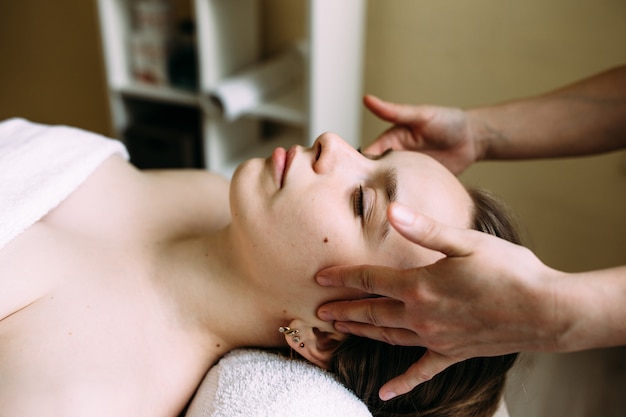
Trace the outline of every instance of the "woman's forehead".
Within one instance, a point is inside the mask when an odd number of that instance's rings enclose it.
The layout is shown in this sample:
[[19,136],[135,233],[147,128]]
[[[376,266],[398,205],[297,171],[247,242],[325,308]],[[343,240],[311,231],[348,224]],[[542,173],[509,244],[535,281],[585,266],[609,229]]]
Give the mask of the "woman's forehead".
[[430,156],[416,152],[393,152],[386,160],[397,170],[398,201],[438,221],[458,227],[469,227],[472,208],[472,201],[467,191],[460,181],[446,168]]

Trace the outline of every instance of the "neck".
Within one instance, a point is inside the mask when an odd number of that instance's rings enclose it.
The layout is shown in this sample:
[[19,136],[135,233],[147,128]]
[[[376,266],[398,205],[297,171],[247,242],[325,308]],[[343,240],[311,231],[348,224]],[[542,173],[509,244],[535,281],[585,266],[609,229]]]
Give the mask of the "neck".
[[191,329],[197,333],[205,350],[217,358],[231,350],[242,347],[282,347],[286,345],[284,338],[278,331],[278,327],[288,323],[287,308],[281,306],[279,298],[253,277],[254,271],[249,271],[245,261],[238,250],[238,244],[229,226],[211,235],[179,243],[167,254],[173,273],[166,275],[161,284],[168,288],[165,292],[171,300],[179,320],[186,324],[192,323]]

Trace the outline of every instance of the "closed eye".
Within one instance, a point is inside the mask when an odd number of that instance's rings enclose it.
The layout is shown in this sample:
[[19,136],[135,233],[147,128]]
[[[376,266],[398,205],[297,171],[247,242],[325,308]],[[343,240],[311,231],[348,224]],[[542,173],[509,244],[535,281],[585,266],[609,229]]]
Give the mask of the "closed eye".
[[363,193],[363,189],[361,185],[360,184],[359,187],[355,190],[353,198],[353,203],[354,211],[355,215],[363,219],[364,217]]
[[[376,196],[378,191],[370,192],[369,186],[365,191],[361,186],[355,191],[354,196],[355,215],[360,216],[363,227],[372,222],[373,217],[381,218],[380,224],[377,228],[381,241],[385,239],[390,230],[390,226],[386,216],[386,210],[379,207],[382,205],[376,205]],[[374,177],[370,181],[375,184],[383,184],[375,189],[382,188],[386,201],[386,206],[395,201],[397,197],[397,173],[393,167],[379,170]],[[360,148],[356,149],[363,157],[374,161],[378,161],[386,157],[392,153],[394,149],[388,148],[379,155],[368,154],[362,153]]]

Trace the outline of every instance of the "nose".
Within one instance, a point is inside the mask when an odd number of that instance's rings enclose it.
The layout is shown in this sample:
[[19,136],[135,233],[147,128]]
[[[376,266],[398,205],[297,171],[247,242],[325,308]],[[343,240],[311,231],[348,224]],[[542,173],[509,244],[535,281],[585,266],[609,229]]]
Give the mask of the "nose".
[[350,145],[335,133],[327,132],[319,136],[316,140],[313,146],[313,151],[315,156],[314,165],[314,170],[318,173],[322,174],[328,172],[336,166],[339,161],[345,161],[349,158],[359,157],[358,152]]

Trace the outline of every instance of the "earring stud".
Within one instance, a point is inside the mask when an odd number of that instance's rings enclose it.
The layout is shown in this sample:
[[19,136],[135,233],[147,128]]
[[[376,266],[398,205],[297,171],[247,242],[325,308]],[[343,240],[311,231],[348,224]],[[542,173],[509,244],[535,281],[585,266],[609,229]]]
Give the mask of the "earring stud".
[[296,343],[300,342],[300,338],[296,335],[300,332],[299,331],[298,329],[292,329],[286,326],[282,326],[278,328],[279,332],[285,335],[286,336],[291,336],[294,343]]

